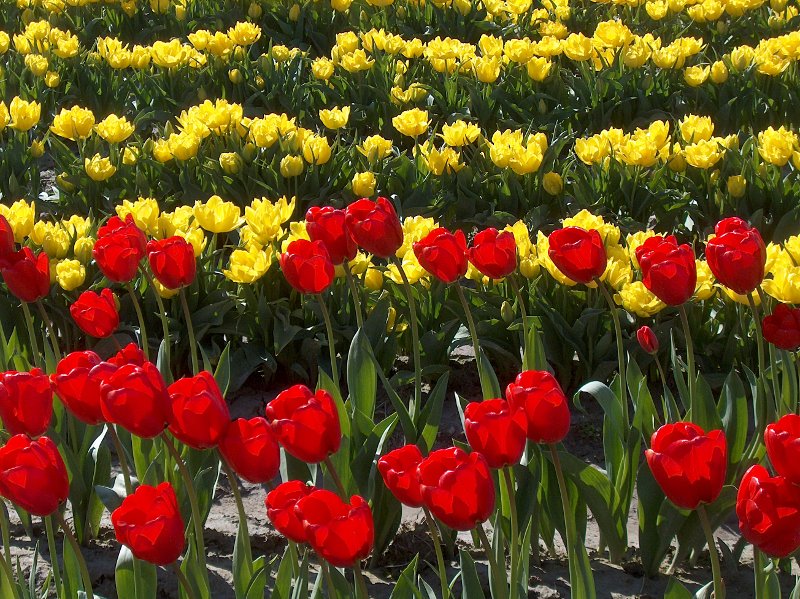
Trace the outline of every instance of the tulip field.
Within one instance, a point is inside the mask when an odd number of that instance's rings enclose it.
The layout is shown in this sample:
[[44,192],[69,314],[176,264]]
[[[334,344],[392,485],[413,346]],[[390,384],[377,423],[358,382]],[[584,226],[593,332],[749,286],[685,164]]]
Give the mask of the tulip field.
[[530,597],[800,598],[800,17],[796,0],[7,0],[0,13],[0,599],[519,599]]

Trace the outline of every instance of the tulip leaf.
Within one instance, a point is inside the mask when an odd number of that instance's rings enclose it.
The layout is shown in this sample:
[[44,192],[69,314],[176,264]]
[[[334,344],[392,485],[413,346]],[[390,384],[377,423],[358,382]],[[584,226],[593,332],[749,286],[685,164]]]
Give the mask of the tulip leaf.
[[214,372],[214,378],[224,396],[228,394],[231,380],[231,362],[230,357],[231,341],[225,347],[219,358],[216,370]]
[[155,566],[146,562],[136,559],[127,547],[122,546],[117,561],[115,571],[115,581],[118,597],[129,597],[133,599],[155,599],[157,590],[157,575]]
[[376,368],[376,371],[399,419],[406,442],[414,442],[417,438],[417,433],[413,422],[408,411],[407,407],[387,378],[374,355],[370,352],[370,356]]
[[675,577],[670,577],[664,593],[664,599],[693,599],[692,593],[679,581]]
[[276,574],[274,580],[274,587],[271,595],[271,599],[287,599],[292,595],[291,591],[295,579],[293,574],[294,568],[301,565],[295,562],[296,557],[288,545],[282,557]]
[[[249,536],[246,525],[240,518],[237,528],[232,559],[232,574],[236,599],[245,599],[247,590],[251,583],[253,575],[253,566],[252,553]],[[235,480],[232,484],[238,484]]]
[[474,560],[465,550],[459,549],[461,568],[462,592],[462,599],[486,599],[481,582],[477,572]]
[[416,573],[419,556],[417,553],[403,570],[397,580],[390,596],[390,599],[424,599],[415,582],[417,577]]
[[432,449],[440,427],[441,416],[449,379],[449,373],[445,373],[440,377],[435,386],[429,395],[419,416],[415,428],[422,431],[419,438],[418,443],[423,452],[427,452]]
[[748,405],[745,388],[738,374],[733,369],[726,379],[721,392],[719,404],[719,411],[722,416],[722,423],[728,446],[729,463],[736,465],[743,459],[747,442],[749,415]]
[[348,354],[347,363],[347,382],[349,393],[348,403],[355,422],[359,421],[355,416],[364,416],[370,428],[362,430],[355,426],[356,432],[363,436],[368,435],[372,428],[372,420],[374,415],[377,385],[375,366],[370,357],[371,350],[367,336],[363,329],[359,329],[352,340]]
[[639,469],[637,481],[639,533],[639,542],[642,564],[648,576],[653,576],[658,573],[661,563],[670,547],[672,540],[678,532],[687,518],[667,499],[654,478],[647,464],[643,463]]

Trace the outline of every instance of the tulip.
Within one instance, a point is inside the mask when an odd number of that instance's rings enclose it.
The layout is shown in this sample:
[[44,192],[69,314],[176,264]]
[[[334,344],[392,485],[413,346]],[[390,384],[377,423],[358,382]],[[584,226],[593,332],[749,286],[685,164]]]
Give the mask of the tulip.
[[757,229],[751,227],[739,217],[730,217],[719,221],[715,227],[715,236],[707,241],[706,256],[709,267],[718,281],[740,295],[748,295],[760,285],[764,277],[767,254],[763,240]]
[[83,292],[79,297],[70,307],[70,313],[78,326],[84,333],[97,338],[105,338],[111,336],[116,330],[119,325],[119,316],[116,297],[110,288],[104,288],[100,294],[90,291]]
[[767,452],[770,462],[778,474],[794,484],[800,484],[800,416],[793,414],[787,414],[774,423],[767,425],[764,436]]
[[319,294],[330,286],[335,276],[334,266],[324,244],[320,241],[311,241],[299,239],[290,243],[284,253],[280,254],[279,260],[281,269],[287,281],[294,288],[301,293]]
[[464,426],[467,439],[472,448],[483,455],[491,468],[502,468],[519,462],[526,445],[527,421],[526,412],[520,406],[512,408],[505,399],[492,399],[479,402],[470,402],[464,410]]
[[0,215],[0,269],[3,269],[10,261],[15,251],[15,241],[14,232],[9,222],[4,216]]
[[252,483],[266,483],[275,478],[279,471],[280,465],[280,449],[276,438],[267,420],[261,417],[255,417],[248,420],[241,418],[235,420],[229,424],[225,434],[219,443],[219,450],[226,461],[239,476]]
[[28,303],[35,302],[47,296],[50,288],[50,272],[49,259],[46,253],[42,252],[35,255],[30,248],[25,247],[12,255],[0,272],[10,292],[23,302]]
[[119,367],[130,364],[138,366],[143,366],[147,361],[141,348],[134,343],[130,343],[113,356],[108,359],[107,362],[117,367]]
[[170,407],[166,415],[170,431],[178,440],[195,449],[204,449],[215,447],[223,437],[230,422],[230,414],[226,401],[213,376],[206,370],[192,377],[180,379],[168,387]]
[[53,389],[49,378],[40,369],[36,368],[29,372],[22,372],[10,371],[0,374],[0,416],[7,431],[12,435],[25,434],[31,437],[37,437],[45,433],[51,422],[53,411]]
[[418,465],[418,473],[424,504],[442,523],[455,530],[470,530],[488,519],[494,510],[495,504],[495,489],[487,461],[479,452],[468,453],[456,447],[434,451]]
[[265,414],[272,427],[279,442],[289,454],[307,463],[320,463],[338,450],[341,442],[341,432],[338,411],[333,398],[327,391],[320,389],[314,394],[308,387],[298,384],[282,392],[274,399],[266,405]]
[[684,509],[695,509],[702,503],[711,503],[717,499],[724,483],[727,464],[727,447],[724,431],[717,430],[706,433],[698,425],[688,422],[679,422],[663,425],[653,433],[651,440],[651,448],[645,451],[646,459],[655,479],[667,497],[677,506]]
[[737,495],[736,510],[742,535],[756,547],[768,555],[778,558],[788,557],[800,547],[800,487],[781,476],[771,477],[766,469],[759,464],[749,467],[742,480]]
[[12,437],[0,450],[0,495],[33,515],[44,517],[56,511],[69,495],[69,480],[66,467],[55,443],[46,436],[33,440],[22,433]]
[[170,483],[164,482],[157,486],[141,485],[123,500],[120,506],[112,512],[111,519],[118,542],[126,546],[136,558],[157,565],[165,566],[176,562],[186,545],[183,520],[180,513],[176,494]]
[[673,306],[677,306],[689,300],[695,292],[697,277],[697,271],[694,253],[691,247],[687,244],[678,245],[674,236],[656,236],[650,237],[636,249],[636,257],[641,267],[644,286],[665,303]]
[[466,274],[468,266],[466,250],[466,240],[463,232],[459,230],[454,234],[441,227],[435,229],[420,241],[413,244],[413,250],[421,266],[427,271],[445,283],[453,283]]
[[800,348],[800,308],[795,308],[781,303],[776,306],[771,315],[764,317],[762,323],[763,333],[764,339],[781,349],[789,351],[794,351]]
[[513,233],[509,231],[498,232],[496,228],[487,228],[476,235],[471,246],[467,251],[468,258],[475,268],[484,275],[493,279],[501,279],[511,274],[517,268],[517,247]]
[[183,238],[177,235],[161,240],[151,240],[147,245],[148,261],[157,280],[165,287],[169,289],[178,289],[188,286],[194,281],[196,274],[196,261],[193,246]]
[[348,505],[335,493],[322,489],[317,489],[297,501],[294,510],[303,525],[307,541],[318,555],[336,567],[352,567],[370,555],[374,542],[374,523],[372,513],[368,503],[361,496],[352,496]]
[[145,254],[145,249],[141,243],[143,233],[134,226],[132,227],[124,227],[103,236],[99,236],[92,250],[92,254],[99,268],[105,277],[114,282],[123,283],[129,283],[135,276],[138,270],[140,262]]
[[571,226],[556,230],[548,238],[548,255],[557,268],[568,278],[578,283],[587,284],[600,277],[606,269],[607,259],[605,248],[599,232],[595,229],[588,230],[578,227]]
[[399,502],[410,507],[421,507],[423,503],[419,480],[417,474],[417,468],[424,458],[418,446],[410,444],[394,450],[379,458],[377,466],[386,486]]
[[387,198],[379,197],[375,202],[365,198],[358,200],[347,207],[346,212],[346,225],[352,237],[359,246],[369,253],[382,258],[388,258],[394,255],[403,244],[403,231],[400,221],[392,204]]
[[306,229],[311,241],[320,241],[328,252],[331,260],[335,265],[354,259],[358,250],[356,244],[345,225],[346,215],[345,210],[335,209],[329,205],[322,207],[310,207],[306,214]]
[[97,238],[100,239],[116,233],[123,234],[129,237],[132,242],[132,246],[139,250],[142,257],[146,252],[147,239],[145,233],[136,224],[133,213],[128,213],[123,220],[118,216],[111,216],[105,224],[98,229]]
[[162,433],[168,420],[170,409],[170,398],[164,381],[155,365],[146,361],[142,366],[127,364],[120,367],[108,376],[101,387],[101,410],[106,421],[119,425],[135,435],[144,438],[152,438]]
[[558,443],[567,435],[570,425],[570,414],[568,401],[561,387],[551,373],[544,371],[527,370],[521,373],[506,387],[506,400],[511,407],[524,410],[527,420],[527,436],[532,442],[551,444]]
[[299,480],[293,480],[281,484],[267,494],[265,501],[268,518],[277,531],[290,540],[299,543],[307,542],[307,533],[294,508],[299,500],[317,489]]
[[644,325],[637,330],[636,335],[638,341],[642,349],[647,353],[653,355],[657,354],[659,350],[659,342],[657,337],[653,331],[649,326]]
[[90,425],[95,425],[104,421],[101,405],[101,386],[107,376],[117,370],[114,365],[104,362],[95,352],[86,350],[70,353],[58,363],[55,374],[50,375],[55,392],[67,409],[83,422]]

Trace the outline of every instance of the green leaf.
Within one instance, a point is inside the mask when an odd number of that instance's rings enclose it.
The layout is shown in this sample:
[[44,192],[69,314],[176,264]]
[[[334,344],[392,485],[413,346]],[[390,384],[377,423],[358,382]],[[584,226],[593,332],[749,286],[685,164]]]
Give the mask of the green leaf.
[[372,427],[372,422],[374,415],[377,385],[375,366],[370,358],[371,350],[366,334],[363,330],[359,329],[354,336],[349,349],[347,363],[347,381],[349,393],[349,401],[351,413],[365,416],[370,429],[357,431],[364,436],[368,435]]
[[462,577],[462,599],[485,599],[485,595],[479,578],[477,572],[474,561],[470,555],[464,549],[459,549]]
[[415,582],[417,576],[416,572],[419,555],[417,553],[414,557],[401,573],[390,596],[390,599],[424,599]]
[[127,547],[121,546],[115,569],[115,581],[118,597],[129,597],[133,599],[155,599],[157,590],[157,575],[155,565],[135,559]]
[[438,434],[440,424],[443,405],[446,394],[449,377],[449,372],[447,372],[440,377],[435,386],[429,395],[419,416],[415,428],[422,431],[418,441],[419,446],[423,452],[427,452],[431,450]]
[[218,364],[214,373],[214,377],[224,397],[228,393],[231,380],[231,364],[230,355],[231,341],[226,346],[219,358]]
[[664,599],[694,599],[694,597],[690,591],[679,581],[675,577],[670,577],[669,581],[665,590]]

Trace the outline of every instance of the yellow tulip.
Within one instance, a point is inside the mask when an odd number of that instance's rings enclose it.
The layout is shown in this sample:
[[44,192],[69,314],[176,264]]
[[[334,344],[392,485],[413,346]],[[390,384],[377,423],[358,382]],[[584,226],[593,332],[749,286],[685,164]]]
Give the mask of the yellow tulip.
[[195,217],[200,227],[212,233],[225,233],[233,230],[240,224],[241,216],[241,212],[240,208],[231,202],[224,201],[219,195],[213,195],[204,203],[199,201],[195,203],[193,211]]

